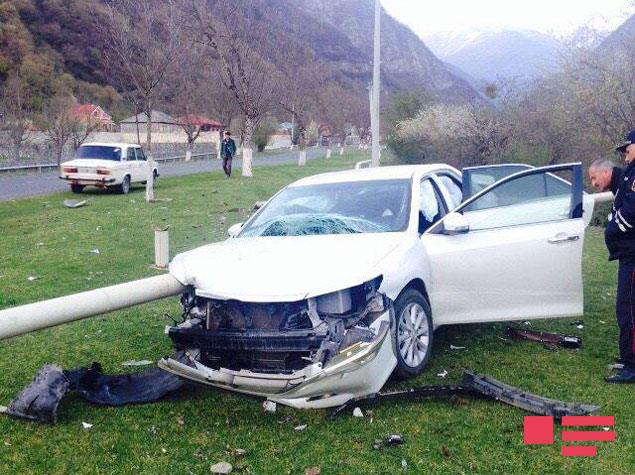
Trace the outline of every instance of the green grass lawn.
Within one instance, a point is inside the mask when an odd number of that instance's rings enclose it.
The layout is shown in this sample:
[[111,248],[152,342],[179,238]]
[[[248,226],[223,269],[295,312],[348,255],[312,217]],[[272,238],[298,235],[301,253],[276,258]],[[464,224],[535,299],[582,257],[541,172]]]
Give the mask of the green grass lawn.
[[[614,305],[616,265],[607,261],[601,230],[592,227],[586,234],[584,269],[586,299],[583,331],[571,325],[572,319],[534,322],[532,328],[578,335],[585,341],[581,350],[556,349],[503,339],[505,323],[443,327],[436,332],[433,356],[427,370],[413,382],[389,381],[389,388],[460,381],[464,367],[548,397],[602,405],[601,415],[615,415],[617,439],[615,443],[599,443],[597,458],[563,458],[558,429],[554,446],[524,446],[523,441],[523,411],[491,401],[422,401],[388,403],[372,408],[372,414],[360,420],[347,415],[331,422],[326,411],[301,411],[279,406],[276,415],[263,416],[259,400],[211,389],[191,388],[155,404],[116,408],[94,407],[73,395],[61,402],[59,424],[48,427],[0,417],[0,473],[136,473],[169,474],[209,473],[211,464],[224,460],[234,465],[234,473],[275,474],[303,474],[306,468],[319,466],[322,474],[360,474],[401,473],[403,459],[408,463],[407,473],[486,474],[543,473],[627,474],[635,469],[635,399],[633,386],[609,386],[602,381],[617,351]],[[146,205],[142,188],[137,187],[127,196],[97,191],[84,194],[90,205],[72,211],[61,204],[71,193],[0,203],[0,309],[158,274],[148,266],[153,260],[152,224],[170,224],[172,255],[225,237],[228,226],[244,220],[253,202],[266,199],[282,186],[298,178],[327,170],[349,168],[357,161],[368,158],[368,152],[352,152],[344,157],[312,161],[304,168],[288,165],[255,169],[255,178],[225,180],[220,172],[159,180],[156,196],[174,201]],[[174,298],[0,342],[0,404],[7,404],[45,362],[55,362],[69,369],[99,360],[107,372],[125,372],[120,363],[132,359],[156,360],[172,351],[169,339],[164,335],[165,313],[179,314],[178,299]],[[406,438],[405,445],[373,451],[373,441],[397,432]],[[446,381],[435,376],[444,369],[450,373]],[[309,427],[299,434],[292,429],[300,423]],[[89,430],[82,429],[82,421],[95,425]],[[451,352],[450,344],[468,348]],[[238,456],[234,449],[246,449],[246,455]]]

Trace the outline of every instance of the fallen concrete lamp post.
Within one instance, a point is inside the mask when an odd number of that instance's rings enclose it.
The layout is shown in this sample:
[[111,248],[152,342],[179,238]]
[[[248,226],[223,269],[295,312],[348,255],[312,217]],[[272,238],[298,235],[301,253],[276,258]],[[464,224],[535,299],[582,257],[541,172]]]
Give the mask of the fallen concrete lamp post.
[[6,339],[35,331],[91,317],[173,296],[180,295],[186,289],[179,281],[170,274],[153,277],[62,297],[26,305],[0,310],[0,340]]

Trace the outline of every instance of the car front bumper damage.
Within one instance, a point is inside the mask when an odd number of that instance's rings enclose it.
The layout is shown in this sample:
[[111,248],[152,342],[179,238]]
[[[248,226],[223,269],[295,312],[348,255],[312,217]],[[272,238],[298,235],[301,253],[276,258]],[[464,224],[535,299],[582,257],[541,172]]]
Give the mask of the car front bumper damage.
[[[335,356],[325,365],[319,362],[311,364],[304,368],[287,374],[276,373],[260,373],[247,370],[213,369],[206,366],[188,352],[189,361],[185,363],[169,358],[165,358],[159,361],[159,367],[188,381],[268,398],[273,401],[297,408],[321,408],[337,406],[353,398],[379,391],[392,372],[396,364],[389,322],[385,321],[381,325],[377,337],[371,342],[357,343],[343,350]],[[259,348],[275,346],[284,351],[291,346],[295,348],[306,348],[315,347],[316,337],[307,335],[304,339],[298,337],[292,342],[274,339],[270,336],[268,340],[255,341],[237,337],[225,340],[225,347],[242,348]]]

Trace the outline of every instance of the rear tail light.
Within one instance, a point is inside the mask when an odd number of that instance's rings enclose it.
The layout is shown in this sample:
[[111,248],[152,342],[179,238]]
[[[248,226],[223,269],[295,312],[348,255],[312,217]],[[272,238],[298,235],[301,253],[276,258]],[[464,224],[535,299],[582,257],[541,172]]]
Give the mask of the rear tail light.
[[110,170],[98,169],[97,171],[97,175],[110,175]]
[[63,168],[63,172],[66,173],[76,173],[78,172],[77,168]]

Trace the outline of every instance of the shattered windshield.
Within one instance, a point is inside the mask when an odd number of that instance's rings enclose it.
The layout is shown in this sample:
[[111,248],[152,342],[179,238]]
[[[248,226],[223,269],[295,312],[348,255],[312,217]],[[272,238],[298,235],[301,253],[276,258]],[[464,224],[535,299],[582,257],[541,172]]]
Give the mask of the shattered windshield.
[[121,161],[121,148],[117,147],[107,146],[81,146],[78,150],[77,154],[76,159],[96,159],[117,161]]
[[322,235],[336,234],[371,233],[394,232],[407,230],[410,206],[410,180],[380,180],[291,187],[284,190],[269,202],[255,218],[247,223],[238,237]]

